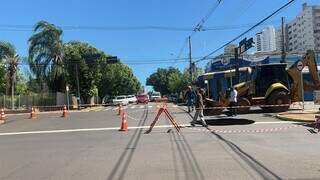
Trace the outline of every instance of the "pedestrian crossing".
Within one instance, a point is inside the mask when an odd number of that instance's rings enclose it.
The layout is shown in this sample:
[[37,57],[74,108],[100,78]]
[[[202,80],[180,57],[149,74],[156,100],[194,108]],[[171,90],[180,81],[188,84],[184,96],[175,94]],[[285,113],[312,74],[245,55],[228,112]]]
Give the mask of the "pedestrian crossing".
[[[118,107],[116,106],[109,106],[107,107],[101,106],[97,107],[87,108],[81,111],[84,112],[101,112],[114,111],[118,110]],[[134,104],[130,104],[126,106],[121,107],[125,110],[129,110],[142,109],[149,108],[147,109],[156,108],[160,108],[160,106],[155,104],[151,105],[144,105]],[[179,106],[175,105],[170,105],[167,107],[176,108]]]

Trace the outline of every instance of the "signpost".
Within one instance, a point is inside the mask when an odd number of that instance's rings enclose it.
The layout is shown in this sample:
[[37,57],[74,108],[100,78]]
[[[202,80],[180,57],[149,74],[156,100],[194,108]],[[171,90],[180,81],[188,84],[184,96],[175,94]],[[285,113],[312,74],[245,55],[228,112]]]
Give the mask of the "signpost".
[[304,111],[304,95],[303,80],[303,75],[302,71],[304,67],[303,63],[301,62],[303,61],[298,61],[296,65],[297,69],[300,71],[300,75],[301,89],[302,104],[302,111]]
[[66,85],[66,89],[67,101],[67,109],[69,112],[69,87],[70,86]]
[[207,86],[207,97],[210,98],[209,84],[208,80],[206,80],[204,81]]

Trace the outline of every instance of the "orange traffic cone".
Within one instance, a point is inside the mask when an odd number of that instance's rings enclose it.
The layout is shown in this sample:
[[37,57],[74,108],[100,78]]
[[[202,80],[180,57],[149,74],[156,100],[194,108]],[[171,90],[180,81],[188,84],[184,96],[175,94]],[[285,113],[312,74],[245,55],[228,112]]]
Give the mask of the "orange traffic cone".
[[122,119],[121,126],[119,130],[120,131],[128,131],[128,128],[127,115],[124,111],[122,114]]
[[0,124],[1,124],[5,123],[6,117],[3,107],[1,110],[0,120]]
[[123,110],[122,111],[122,106],[123,105],[119,104],[118,111],[118,115],[121,115]]
[[64,105],[63,110],[63,112],[62,117],[67,118],[69,116],[69,112],[67,110],[66,105]]
[[36,115],[35,108],[33,107],[31,108],[30,119],[36,119]]

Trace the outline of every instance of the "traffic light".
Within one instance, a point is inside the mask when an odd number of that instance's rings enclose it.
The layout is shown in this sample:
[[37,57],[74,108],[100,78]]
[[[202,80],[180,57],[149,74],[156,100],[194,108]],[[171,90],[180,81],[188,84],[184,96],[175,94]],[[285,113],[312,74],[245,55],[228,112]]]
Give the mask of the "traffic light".
[[245,46],[246,51],[247,50],[253,47],[255,43],[254,42],[253,38],[250,38],[250,39],[246,41]]
[[117,56],[111,56],[106,58],[108,64],[109,63],[119,63],[119,58],[118,60]]

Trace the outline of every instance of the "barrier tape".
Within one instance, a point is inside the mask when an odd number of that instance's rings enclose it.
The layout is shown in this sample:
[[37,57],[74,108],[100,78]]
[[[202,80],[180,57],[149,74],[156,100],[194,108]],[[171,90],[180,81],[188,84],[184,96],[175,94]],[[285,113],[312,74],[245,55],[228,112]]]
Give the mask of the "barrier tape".
[[[230,106],[214,107],[206,107],[202,108],[203,110],[210,109],[225,109],[229,108],[232,109],[236,108],[239,109],[243,108],[258,107],[283,107],[290,106],[290,104],[282,104],[280,105],[259,105],[243,106]],[[201,108],[193,108],[197,110],[201,110]]]
[[238,133],[262,133],[275,132],[282,131],[290,129],[299,127],[301,125],[289,125],[291,126],[279,127],[265,129],[261,129],[247,130],[211,130],[204,128],[206,129],[200,128],[202,129],[198,128],[190,127],[188,129],[204,132],[219,133],[227,134]]

